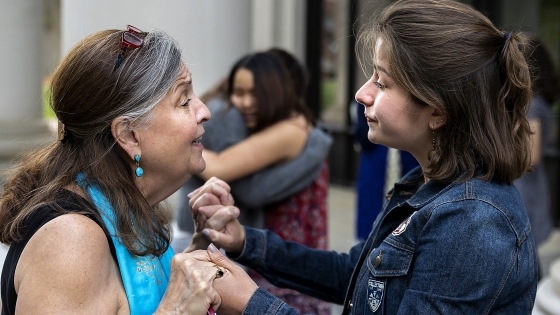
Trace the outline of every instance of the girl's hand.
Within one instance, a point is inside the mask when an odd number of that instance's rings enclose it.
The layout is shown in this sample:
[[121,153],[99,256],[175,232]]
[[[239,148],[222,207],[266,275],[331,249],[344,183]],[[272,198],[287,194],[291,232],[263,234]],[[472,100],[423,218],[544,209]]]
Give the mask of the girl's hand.
[[258,288],[256,284],[241,267],[231,261],[226,257],[212,244],[208,248],[208,255],[214,264],[215,264],[224,270],[224,274],[223,277],[217,279],[213,282],[214,287],[221,297],[221,303],[219,313],[221,315],[228,315],[241,314],[248,303],[251,297]]

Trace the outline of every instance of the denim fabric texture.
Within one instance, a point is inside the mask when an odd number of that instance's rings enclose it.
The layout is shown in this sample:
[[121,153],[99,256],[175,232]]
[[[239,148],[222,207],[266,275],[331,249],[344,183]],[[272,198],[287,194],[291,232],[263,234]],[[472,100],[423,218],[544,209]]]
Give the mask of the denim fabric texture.
[[253,314],[272,315],[277,314],[296,315],[299,313],[292,308],[288,307],[284,302],[262,288],[258,288],[251,298],[243,313],[244,314]]
[[[384,210],[376,220],[367,241],[354,246],[348,254],[310,249],[296,243],[284,242],[272,232],[246,228],[246,242],[242,253],[233,259],[258,271],[275,285],[292,288],[327,301],[345,305],[344,314],[530,314],[533,307],[537,284],[537,272],[536,251],[528,219],[519,194],[512,185],[500,184],[473,179],[462,183],[442,183],[433,181],[423,184],[422,169],[416,168],[404,177],[395,187],[388,197]],[[287,307],[275,308],[273,312],[274,297],[256,293],[250,301],[244,314],[295,314]]]

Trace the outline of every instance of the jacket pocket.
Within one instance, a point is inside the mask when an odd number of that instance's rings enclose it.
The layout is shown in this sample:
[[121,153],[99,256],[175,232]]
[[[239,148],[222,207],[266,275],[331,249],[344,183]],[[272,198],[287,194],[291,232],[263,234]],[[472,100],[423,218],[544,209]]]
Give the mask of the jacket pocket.
[[370,254],[367,260],[367,266],[371,274],[375,277],[396,277],[405,275],[409,272],[414,252],[412,247],[398,243],[393,240],[387,239],[377,248],[374,249]]

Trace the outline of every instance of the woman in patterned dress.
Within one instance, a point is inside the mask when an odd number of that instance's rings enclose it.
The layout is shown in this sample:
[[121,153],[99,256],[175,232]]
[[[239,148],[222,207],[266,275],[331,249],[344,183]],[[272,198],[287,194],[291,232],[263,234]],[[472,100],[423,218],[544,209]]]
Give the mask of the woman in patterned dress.
[[[231,105],[241,113],[249,133],[246,139],[220,152],[204,150],[203,155],[207,163],[205,171],[199,175],[204,179],[217,176],[227,182],[231,182],[269,167],[292,161],[302,154],[312,133],[328,137],[325,133],[315,126],[315,120],[303,100],[303,88],[295,85],[293,72],[279,56],[278,50],[266,52],[256,53],[245,56],[235,63],[229,74],[227,91]],[[264,227],[279,234],[283,239],[298,242],[317,249],[327,249],[327,200],[329,173],[325,155],[320,163],[320,172],[306,188],[280,201],[264,206]],[[257,273],[250,271],[256,283],[282,299],[288,304],[303,313],[330,314],[330,305],[326,303],[289,289],[278,288],[272,285]],[[286,173],[286,177],[294,175]]]

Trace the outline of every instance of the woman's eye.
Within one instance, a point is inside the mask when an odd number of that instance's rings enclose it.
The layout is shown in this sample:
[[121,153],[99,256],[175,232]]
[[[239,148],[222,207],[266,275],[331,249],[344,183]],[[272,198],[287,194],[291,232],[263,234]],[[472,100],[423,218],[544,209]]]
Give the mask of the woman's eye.
[[182,103],[181,106],[188,106],[191,100],[192,99],[186,99],[185,102]]
[[373,83],[381,90],[384,90],[385,89],[385,85],[382,84],[376,81],[376,82]]

